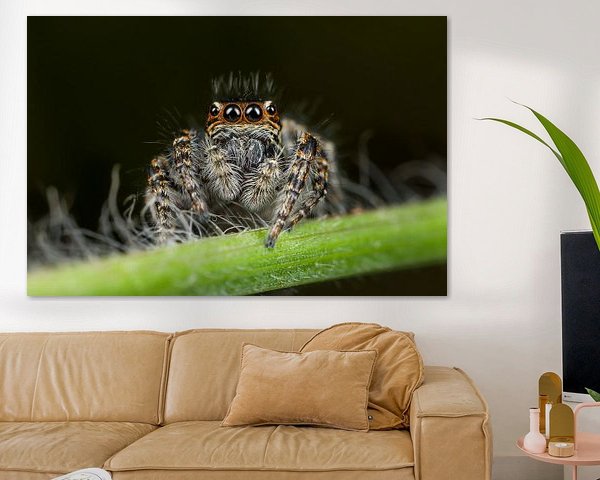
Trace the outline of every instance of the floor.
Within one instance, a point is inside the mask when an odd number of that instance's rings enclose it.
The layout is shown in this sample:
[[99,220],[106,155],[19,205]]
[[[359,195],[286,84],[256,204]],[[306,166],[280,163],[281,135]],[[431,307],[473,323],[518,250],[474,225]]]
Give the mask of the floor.
[[563,480],[563,467],[560,465],[547,464],[533,460],[527,457],[516,456],[514,457],[495,457],[493,467],[493,480]]

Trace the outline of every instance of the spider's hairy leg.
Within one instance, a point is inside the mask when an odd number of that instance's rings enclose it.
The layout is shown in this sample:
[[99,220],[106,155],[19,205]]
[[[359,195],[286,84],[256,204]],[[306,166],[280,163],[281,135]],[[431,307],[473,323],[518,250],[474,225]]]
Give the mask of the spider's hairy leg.
[[308,216],[321,199],[327,195],[329,171],[329,161],[323,149],[318,145],[314,162],[317,168],[311,170],[312,190],[308,195],[298,210],[291,219],[288,226],[290,229],[305,217]]
[[196,130],[184,130],[181,136],[177,137],[173,142],[171,155],[172,159],[172,169],[175,182],[189,201],[189,209],[193,212],[201,215],[209,213],[205,198],[204,190],[200,182],[201,151]]
[[311,169],[311,165],[315,160],[318,144],[317,140],[311,135],[307,133],[303,133],[300,137],[295,153],[295,157],[291,165],[290,177],[286,188],[284,197],[278,212],[274,223],[268,235],[265,243],[266,247],[270,248],[274,247],[276,240],[284,228],[288,219],[299,196],[305,185]]
[[163,243],[172,236],[174,227],[174,215],[172,207],[173,186],[168,174],[168,164],[167,159],[163,156],[158,156],[151,161],[146,192],[146,201],[156,225],[157,231],[157,239],[158,243]]
[[324,141],[320,142],[319,146],[322,151],[322,156],[326,159],[327,167],[327,181],[325,199],[326,197],[326,209],[327,213],[336,214],[341,214],[346,213],[347,209],[346,204],[346,200],[342,185],[342,181],[338,166],[335,146],[332,142]]

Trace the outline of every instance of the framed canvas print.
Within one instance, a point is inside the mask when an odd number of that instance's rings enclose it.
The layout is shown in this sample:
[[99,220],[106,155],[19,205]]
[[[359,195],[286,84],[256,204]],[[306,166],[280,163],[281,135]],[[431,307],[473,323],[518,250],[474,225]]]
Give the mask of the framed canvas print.
[[444,296],[447,292],[447,17],[28,17],[28,294],[32,296],[229,295],[347,295]]

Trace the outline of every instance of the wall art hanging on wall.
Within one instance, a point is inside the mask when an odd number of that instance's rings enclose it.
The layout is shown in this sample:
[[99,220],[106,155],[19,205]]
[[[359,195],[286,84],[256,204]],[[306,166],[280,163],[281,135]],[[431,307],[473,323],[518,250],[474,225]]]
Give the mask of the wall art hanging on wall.
[[447,121],[447,17],[29,17],[28,24],[28,294],[32,296],[197,295],[447,295]]

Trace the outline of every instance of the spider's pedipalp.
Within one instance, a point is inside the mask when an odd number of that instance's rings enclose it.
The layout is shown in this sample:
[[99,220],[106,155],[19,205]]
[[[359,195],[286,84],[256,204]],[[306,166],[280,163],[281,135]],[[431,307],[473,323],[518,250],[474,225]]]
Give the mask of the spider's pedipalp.
[[[239,194],[242,187],[241,182],[241,177],[238,166],[235,162],[230,162],[225,155],[223,149],[218,146],[209,139],[206,140],[204,148],[205,154],[203,174],[207,180],[209,189],[220,199],[227,202],[233,201]],[[230,147],[233,146],[236,140],[230,140]],[[234,148],[229,148],[232,150],[239,150],[239,145]]]
[[274,198],[281,175],[280,165],[277,158],[268,158],[244,181],[241,199],[242,204],[251,211],[258,211]]

